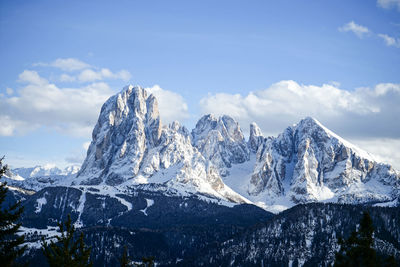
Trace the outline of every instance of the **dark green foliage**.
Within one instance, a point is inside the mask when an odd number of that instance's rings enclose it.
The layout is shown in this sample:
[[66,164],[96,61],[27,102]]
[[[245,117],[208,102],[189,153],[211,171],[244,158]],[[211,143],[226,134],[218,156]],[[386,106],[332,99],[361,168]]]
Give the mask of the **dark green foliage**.
[[358,231],[352,232],[349,238],[345,241],[339,240],[341,247],[340,251],[336,255],[334,267],[349,266],[363,266],[368,267],[379,266],[378,263],[375,250],[373,247],[373,234],[374,230],[371,217],[370,217],[369,213],[365,212],[364,213],[360,223],[360,227]]
[[135,263],[132,265],[130,260],[128,256],[128,251],[127,246],[124,246],[124,250],[122,256],[120,260],[120,266],[123,267],[132,267],[130,266],[139,267],[153,267],[154,265],[154,257],[143,257],[142,259],[142,263],[139,264]]
[[128,254],[127,252],[127,248],[128,247],[124,246],[124,250],[122,256],[120,260],[120,266],[123,267],[129,267],[131,266],[130,261],[127,254]]
[[[16,203],[7,207],[3,207],[3,203],[6,197],[8,190],[6,186],[6,182],[0,182],[0,249],[0,264],[3,266],[13,266],[17,265],[15,260],[22,255],[26,248],[26,246],[21,246],[24,242],[24,236],[18,236],[16,235],[21,225],[20,223],[17,223],[23,211],[23,207],[22,207],[20,202],[16,202]],[[3,162],[4,157],[0,159],[0,178],[6,173],[7,169],[7,165],[3,165],[2,160]]]
[[92,266],[92,263],[89,261],[91,248],[86,246],[83,239],[83,233],[81,233],[77,241],[74,237],[75,228],[72,224],[70,215],[68,215],[68,219],[65,223],[65,229],[63,223],[58,223],[60,230],[61,236],[56,236],[57,242],[52,241],[48,245],[42,237],[43,252],[47,259],[50,266],[53,267],[77,267]]
[[398,266],[395,259],[393,255],[392,255],[387,258],[385,260],[383,264],[384,267],[393,267]]

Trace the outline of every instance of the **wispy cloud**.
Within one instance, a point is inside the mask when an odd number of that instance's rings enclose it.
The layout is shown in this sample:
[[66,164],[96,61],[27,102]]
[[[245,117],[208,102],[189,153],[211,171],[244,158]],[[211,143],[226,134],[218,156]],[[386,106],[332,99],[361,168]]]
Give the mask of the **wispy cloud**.
[[102,68],[101,70],[97,71],[90,69],[86,69],[81,72],[77,77],[80,82],[90,82],[107,79],[120,79],[126,82],[127,81],[131,78],[131,74],[126,70],[121,70],[115,73],[106,68]]
[[35,66],[43,66],[48,67],[46,66],[58,68],[64,71],[70,71],[68,72],[76,71],[91,67],[89,64],[75,58],[59,58],[49,63],[40,62],[33,65]]
[[353,21],[350,22],[338,28],[339,31],[344,32],[352,32],[357,36],[360,38],[362,38],[369,33],[370,33],[369,29],[367,27],[357,24]]
[[380,33],[376,34],[374,33],[366,27],[357,24],[353,21],[352,21],[338,28],[339,31],[344,32],[352,32],[361,39],[365,37],[366,36],[372,36],[381,38],[385,43],[387,46],[391,46],[395,47],[400,48],[400,39],[398,38],[393,37],[386,34]]
[[393,8],[397,8],[398,11],[400,11],[400,0],[377,0],[377,5],[383,8],[388,9]]
[[387,46],[391,46],[398,47],[399,49],[400,45],[400,39],[397,39],[393,37],[386,34],[378,34],[379,37],[382,38]]
[[74,76],[72,76],[64,73],[60,75],[60,81],[63,82],[72,82],[76,81],[76,77]]
[[59,77],[59,81],[64,82],[73,82],[77,81],[82,82],[89,82],[102,81],[108,79],[118,79],[126,82],[131,79],[131,75],[129,71],[123,69],[119,71],[114,72],[107,68],[100,68],[91,65],[78,59],[74,58],[59,58],[50,63],[42,62],[33,64],[34,67],[40,66],[41,67],[47,67],[56,68],[63,71],[68,72],[72,72],[72,74],[62,73]]

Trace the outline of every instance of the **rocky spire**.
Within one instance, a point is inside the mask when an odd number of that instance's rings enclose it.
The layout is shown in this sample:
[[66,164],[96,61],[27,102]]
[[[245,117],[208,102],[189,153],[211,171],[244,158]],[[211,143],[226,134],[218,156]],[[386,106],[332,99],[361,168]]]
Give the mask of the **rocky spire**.
[[250,124],[250,134],[248,143],[249,145],[250,150],[255,153],[258,149],[260,145],[262,145],[264,138],[262,134],[261,130],[255,122],[254,122]]
[[140,87],[127,86],[119,93],[109,98],[103,106],[100,113],[98,121],[93,131],[92,136],[93,139],[88,150],[86,158],[77,176],[83,183],[92,184],[99,184],[103,182],[112,185],[118,184],[137,174],[146,150],[157,145],[159,141],[161,133],[161,123],[158,108],[157,101],[153,95],[148,96],[146,90]]

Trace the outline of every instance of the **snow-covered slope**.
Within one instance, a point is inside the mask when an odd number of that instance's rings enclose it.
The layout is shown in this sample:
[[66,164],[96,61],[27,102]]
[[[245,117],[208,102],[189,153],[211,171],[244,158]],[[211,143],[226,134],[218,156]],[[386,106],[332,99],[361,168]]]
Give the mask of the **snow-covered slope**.
[[79,170],[80,166],[72,165],[67,167],[63,169],[60,169],[53,164],[47,164],[43,166],[38,166],[26,168],[17,168],[9,170],[6,174],[5,178],[9,186],[22,188],[24,189],[38,191],[48,186],[58,185],[65,184],[70,184],[70,182],[76,175]]
[[39,177],[49,176],[56,175],[60,175],[69,176],[75,174],[79,171],[80,167],[75,165],[69,166],[63,169],[60,169],[53,164],[47,164],[43,166],[38,166],[27,168],[15,168],[11,170],[12,173],[17,180],[18,176],[24,179]]

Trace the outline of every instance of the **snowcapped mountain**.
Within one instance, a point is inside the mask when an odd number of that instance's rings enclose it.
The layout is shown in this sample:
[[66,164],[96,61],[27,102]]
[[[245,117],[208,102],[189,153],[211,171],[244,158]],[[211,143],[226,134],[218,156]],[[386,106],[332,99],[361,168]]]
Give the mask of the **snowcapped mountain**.
[[43,166],[38,166],[26,168],[15,168],[8,171],[5,177],[8,185],[19,187],[25,189],[37,191],[45,187],[54,185],[58,185],[66,183],[75,177],[81,167],[75,165],[69,166],[63,169],[60,169],[53,164],[47,164]]
[[[201,118],[191,132],[177,122],[164,126],[161,121],[156,98],[141,87],[127,86],[120,92],[107,100],[101,110],[84,163],[75,176],[76,169],[62,171],[51,166],[45,168],[17,169],[13,171],[22,177],[48,177],[40,188],[35,182],[31,189],[24,181],[25,188],[36,190],[42,188],[46,184],[96,188],[105,194],[104,186],[120,192],[148,183],[149,187],[184,195],[199,194],[223,200],[228,206],[237,203],[253,203],[274,212],[286,209],[300,203],[317,202],[354,203],[396,203],[400,193],[400,174],[389,165],[376,162],[372,156],[339,137],[313,118],[305,118],[296,125],[289,127],[276,137],[264,137],[256,123],[250,124],[250,135],[247,141],[238,123],[227,115],[217,118],[212,115],[206,115]],[[62,176],[66,179],[53,178]]]
[[75,174],[79,171],[80,167],[75,165],[76,166],[69,166],[63,169],[60,169],[53,164],[47,164],[43,166],[37,166],[29,168],[15,168],[10,171],[15,175],[13,176],[19,176],[25,179],[32,178],[48,176],[59,175],[69,176]]
[[223,116],[217,119],[212,115],[204,115],[198,122],[192,132],[193,146],[196,147],[206,160],[210,161],[213,165],[217,167],[221,176],[225,176],[229,175],[229,168],[231,168],[233,164],[238,164],[243,163],[249,160],[249,150],[243,134],[238,123],[228,116]]
[[138,87],[128,86],[118,94],[110,98],[103,106],[97,123],[93,131],[93,139],[89,147],[87,157],[72,184],[91,185],[99,185],[104,184],[114,186],[127,186],[151,183],[166,184],[171,188],[178,189],[184,192],[197,192],[204,193],[221,198],[228,201],[240,203],[250,202],[236,193],[223,183],[217,168],[211,160],[206,160],[196,147],[192,146],[191,135],[187,129],[175,122],[168,126],[162,126],[158,109],[157,101],[153,95],[148,95],[145,89]]
[[[369,204],[361,207],[376,210],[375,218],[380,219],[379,211],[383,211],[385,219],[395,215],[395,220],[388,219],[390,234],[384,233],[379,240],[383,253],[400,255],[398,244],[398,209],[378,206],[398,206],[400,202],[400,174],[389,165],[377,162],[372,156],[339,137],[313,118],[305,118],[295,125],[289,127],[276,137],[264,137],[256,123],[250,124],[250,134],[247,141],[237,121],[226,115],[218,118],[211,115],[203,116],[191,132],[177,122],[164,126],[161,121],[156,98],[139,87],[128,86],[105,102],[101,110],[84,163],[81,168],[58,169],[53,166],[13,169],[6,180],[12,188],[11,201],[22,200],[25,209],[22,220],[29,250],[29,261],[40,267],[43,261],[39,252],[41,237],[50,238],[57,234],[54,227],[70,213],[73,224],[85,233],[86,240],[94,249],[93,259],[97,266],[112,266],[118,264],[115,256],[123,252],[115,244],[126,243],[136,259],[155,254],[164,267],[182,262],[184,266],[201,265],[219,266],[263,264],[268,261],[280,266],[297,262],[300,266],[304,263],[330,262],[337,246],[336,236],[344,226],[346,235],[358,221],[349,215],[359,210],[360,206],[342,204]],[[311,202],[332,202],[336,204],[309,203]],[[242,236],[238,235],[244,228],[249,226]],[[285,211],[275,215],[269,212]],[[253,225],[263,223],[260,228]],[[35,191],[20,190],[16,187]],[[143,243],[147,247],[142,251]]]
[[[93,249],[92,259],[96,266],[113,266],[119,264],[115,255],[121,255],[123,249],[115,244],[127,244],[131,256],[137,260],[152,254],[162,266],[176,266],[179,262],[184,266],[229,266],[262,265],[268,262],[273,266],[301,265],[323,266],[331,262],[338,246],[337,235],[348,236],[359,220],[361,209],[371,210],[377,229],[376,236],[380,253],[400,258],[399,233],[399,209],[385,207],[400,205],[400,174],[389,165],[377,162],[372,156],[339,137],[313,118],[305,118],[295,125],[289,127],[276,137],[264,137],[256,123],[250,124],[250,134],[247,141],[237,121],[228,116],[215,117],[211,115],[203,116],[191,132],[176,121],[167,126],[162,124],[155,97],[139,87],[128,86],[105,102],[101,110],[84,163],[81,168],[71,167],[61,170],[53,166],[14,169],[8,173],[6,179],[11,189],[7,202],[23,201],[22,232],[26,234],[28,250],[24,257],[34,266],[41,266],[44,259],[40,249],[41,238],[50,239],[57,235],[56,224],[70,216],[74,225],[85,233],[85,240]],[[267,211],[277,212],[287,210],[275,215]],[[343,203],[368,205],[341,205]],[[328,204],[311,202],[334,202]]]
[[266,199],[266,205],[287,205],[319,201],[346,203],[362,203],[389,202],[394,200],[399,196],[400,184],[400,175],[389,165],[376,162],[372,156],[339,137],[313,118],[305,118],[296,125],[288,128],[276,138],[267,138],[257,149],[255,164],[249,183],[248,194],[257,197],[261,196]]

